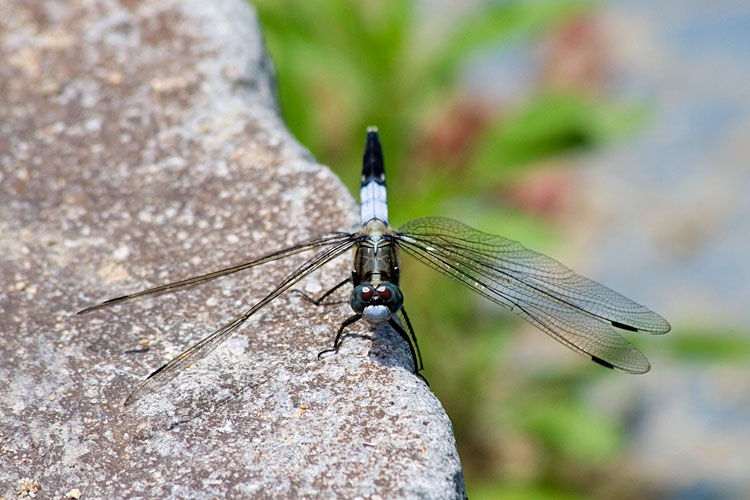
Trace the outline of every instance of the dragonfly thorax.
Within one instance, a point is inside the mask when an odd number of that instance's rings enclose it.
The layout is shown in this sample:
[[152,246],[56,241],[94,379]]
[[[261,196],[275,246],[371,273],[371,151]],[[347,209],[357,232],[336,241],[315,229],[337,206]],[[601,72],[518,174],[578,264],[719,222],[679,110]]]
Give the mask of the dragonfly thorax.
[[398,286],[400,275],[400,252],[392,237],[392,230],[380,220],[373,219],[360,231],[358,240],[355,245],[354,256],[354,285],[356,286],[362,283],[369,283],[376,287],[381,283],[387,282]]
[[350,305],[355,312],[364,316],[367,320],[374,321],[383,321],[388,319],[394,314],[400,310],[403,304],[403,295],[398,286],[388,282],[379,283],[377,287],[367,283],[357,285],[352,292],[350,299]]

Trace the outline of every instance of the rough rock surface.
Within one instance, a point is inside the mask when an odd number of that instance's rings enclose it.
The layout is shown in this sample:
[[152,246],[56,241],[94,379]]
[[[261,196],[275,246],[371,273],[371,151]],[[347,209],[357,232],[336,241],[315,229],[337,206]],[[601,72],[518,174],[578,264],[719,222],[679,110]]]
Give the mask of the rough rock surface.
[[[93,302],[232,264],[311,237],[317,227],[332,230],[351,228],[357,217],[355,204],[340,182],[292,139],[277,115],[272,73],[253,12],[242,0],[202,1],[77,0],[69,2],[0,2],[0,493],[1,497],[79,498],[459,498],[464,496],[463,478],[449,420],[430,390],[412,374],[408,351],[395,333],[357,324],[338,355],[317,359],[348,312],[346,305],[315,307],[287,293],[249,321],[233,338],[161,390],[124,409],[121,401],[147,374],[257,300],[306,256],[301,255],[188,290],[82,316],[73,313]],[[310,293],[320,292],[345,277],[351,263],[344,257],[298,285]]]

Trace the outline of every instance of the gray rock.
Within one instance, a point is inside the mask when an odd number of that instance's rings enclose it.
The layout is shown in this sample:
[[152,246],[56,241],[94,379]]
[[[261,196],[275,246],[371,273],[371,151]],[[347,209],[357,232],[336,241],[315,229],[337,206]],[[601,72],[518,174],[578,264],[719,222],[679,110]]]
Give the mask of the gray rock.
[[[77,0],[69,2],[2,2],[0,10],[0,330],[0,497],[105,498],[457,498],[465,497],[462,472],[450,423],[439,402],[412,371],[408,349],[394,332],[356,324],[338,355],[317,359],[318,352],[329,347],[338,324],[350,313],[346,304],[315,308],[295,295],[285,294],[252,319],[229,341],[162,389],[125,408],[122,400],[148,373],[259,299],[306,257],[300,255],[185,291],[76,317],[75,311],[103,299],[237,263],[313,236],[316,228],[339,231],[357,224],[356,205],[339,180],[295,142],[278,117],[271,66],[263,48],[255,15],[244,0],[129,2]],[[343,257],[298,285],[307,292],[319,293],[346,277],[352,263]]]

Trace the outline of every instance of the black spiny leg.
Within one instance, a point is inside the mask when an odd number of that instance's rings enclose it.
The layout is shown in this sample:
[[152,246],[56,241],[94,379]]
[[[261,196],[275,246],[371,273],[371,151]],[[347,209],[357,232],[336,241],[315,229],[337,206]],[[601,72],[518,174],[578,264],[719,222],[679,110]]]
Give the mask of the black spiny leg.
[[294,289],[290,292],[300,294],[304,299],[318,306],[323,305],[333,305],[337,304],[346,303],[346,300],[331,302],[325,302],[323,301],[337,290],[346,284],[352,281],[351,276],[336,285],[332,288],[316,299],[310,296],[301,290]]
[[409,346],[414,368],[414,373],[420,378],[429,386],[429,384],[425,377],[420,374],[421,367],[421,354],[420,354],[418,363],[417,351],[415,348],[416,338],[408,320],[407,321],[414,343],[402,326],[394,319],[390,317],[389,323],[399,334]]
[[337,353],[340,347],[341,337],[343,332],[346,327],[354,323],[362,318],[362,314],[355,314],[344,321],[341,325],[335,337],[334,344],[332,349],[324,350],[317,354],[319,360],[324,353],[332,352]]
[[[417,372],[423,370],[423,363],[417,339],[414,330],[407,314],[404,308],[402,306],[401,312],[405,321],[406,326],[409,332],[414,345],[419,363],[418,367]],[[417,367],[416,363],[414,367]]]

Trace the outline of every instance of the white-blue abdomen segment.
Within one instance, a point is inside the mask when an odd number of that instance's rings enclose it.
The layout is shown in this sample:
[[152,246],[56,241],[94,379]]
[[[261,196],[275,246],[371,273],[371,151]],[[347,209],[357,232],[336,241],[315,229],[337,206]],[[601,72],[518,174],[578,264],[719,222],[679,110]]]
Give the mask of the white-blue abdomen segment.
[[373,180],[362,186],[360,191],[361,209],[361,223],[364,227],[371,219],[378,219],[388,225],[388,212],[386,194],[386,189],[385,185]]

